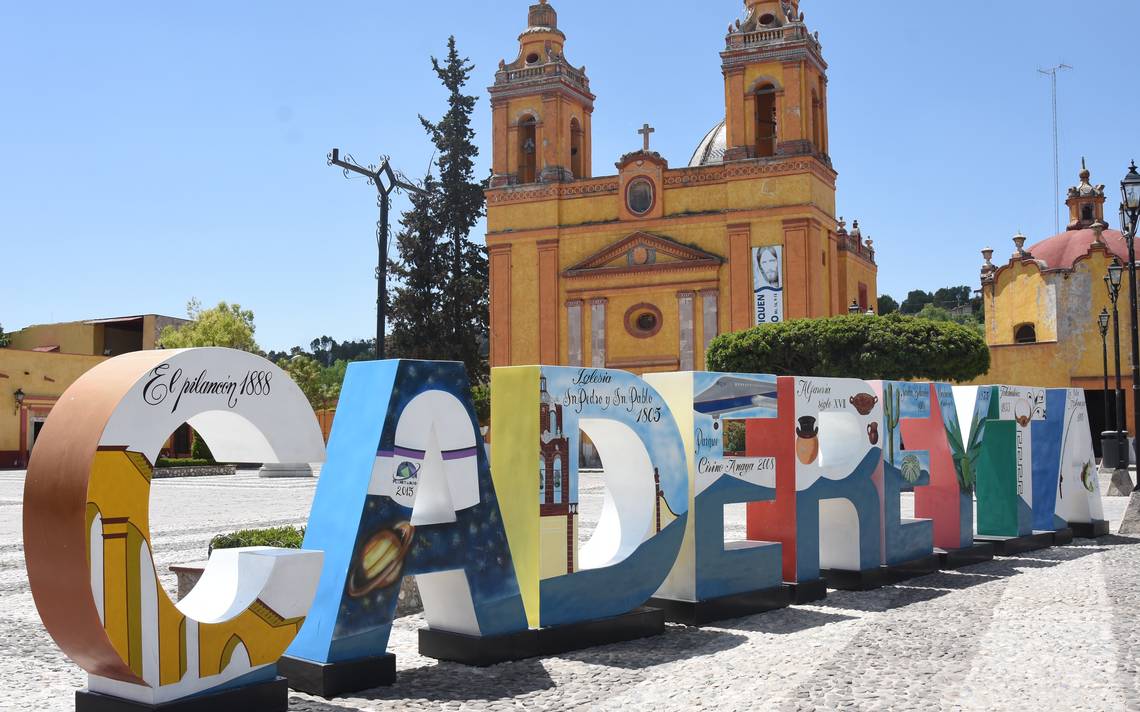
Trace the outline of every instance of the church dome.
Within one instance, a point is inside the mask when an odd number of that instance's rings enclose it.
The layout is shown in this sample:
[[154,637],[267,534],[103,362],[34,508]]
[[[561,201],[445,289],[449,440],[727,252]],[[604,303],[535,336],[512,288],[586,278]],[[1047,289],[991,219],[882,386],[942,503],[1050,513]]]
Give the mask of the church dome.
[[722,121],[709,131],[700,143],[689,162],[689,167],[697,167],[723,163],[725,153],[727,149],[726,121]]
[[[1066,231],[1042,241],[1030,247],[1028,251],[1033,258],[1045,263],[1046,269],[1062,269],[1071,270],[1076,260],[1088,254],[1090,247],[1096,240],[1095,231],[1089,228]],[[1127,265],[1128,257],[1127,246],[1120,232],[1106,229],[1102,234],[1102,238],[1109,251],[1123,263]]]

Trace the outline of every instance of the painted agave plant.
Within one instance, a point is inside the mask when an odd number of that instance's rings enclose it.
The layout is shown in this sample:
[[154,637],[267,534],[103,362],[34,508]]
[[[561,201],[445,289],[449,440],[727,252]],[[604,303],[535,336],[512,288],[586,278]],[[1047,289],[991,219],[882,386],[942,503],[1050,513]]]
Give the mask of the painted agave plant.
[[922,473],[920,460],[914,454],[907,454],[902,460],[900,469],[902,477],[908,482],[912,484],[918,481]]
[[978,418],[976,414],[972,421],[970,431],[975,435],[967,447],[957,420],[952,418],[946,428],[949,442],[958,477],[960,489],[963,493],[973,494],[976,483],[976,464],[981,451],[981,435]]

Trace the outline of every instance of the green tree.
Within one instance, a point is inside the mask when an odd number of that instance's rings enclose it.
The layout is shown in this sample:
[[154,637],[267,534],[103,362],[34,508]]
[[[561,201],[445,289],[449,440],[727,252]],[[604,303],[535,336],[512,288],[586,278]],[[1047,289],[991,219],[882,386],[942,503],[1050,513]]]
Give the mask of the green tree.
[[470,232],[485,212],[485,184],[474,179],[474,162],[479,153],[470,123],[478,98],[463,91],[475,66],[458,54],[455,37],[448,38],[446,60],[442,63],[432,56],[432,67],[448,93],[448,110],[437,124],[420,115],[421,122],[436,147],[439,172],[439,195],[433,205],[443,236],[443,255],[447,268],[447,278],[442,290],[442,325],[449,348],[440,355],[464,362],[473,381],[486,381],[486,365],[481,354],[481,339],[488,327],[488,273],[485,247],[469,239]]
[[933,300],[936,305],[943,308],[950,309],[969,304],[973,295],[970,286],[961,285],[963,286],[941,288],[935,291],[933,295]]
[[4,331],[2,325],[0,325],[0,348],[6,347],[10,345],[10,335]]
[[913,290],[908,293],[906,298],[899,307],[899,311],[903,314],[913,315],[918,313],[926,304],[934,302],[934,294],[921,290]]
[[926,303],[915,316],[921,318],[944,322],[952,322],[954,319],[950,311],[944,308],[937,306],[933,303]]
[[898,311],[900,305],[889,295],[882,295],[878,298],[877,307],[877,315],[884,316]]
[[193,431],[193,441],[191,451],[191,459],[207,461],[211,463],[215,462],[214,457],[205,440],[197,431]]
[[411,208],[403,213],[400,220],[401,229],[396,238],[398,258],[392,265],[392,271],[399,279],[399,284],[393,288],[390,312],[392,328],[388,340],[393,355],[413,359],[446,359],[452,357],[450,329],[445,326],[441,303],[443,296],[443,276],[447,271],[446,255],[440,240],[443,232],[437,207],[440,196],[440,184],[429,174],[423,182],[424,193],[411,195]]
[[260,349],[254,339],[254,315],[252,311],[242,309],[240,305],[221,302],[214,308],[203,310],[198,300],[192,299],[187,306],[187,313],[191,322],[180,327],[166,326],[158,338],[159,347],[166,349],[204,347],[217,346],[257,353]]
[[335,362],[330,366],[322,369],[320,375],[321,396],[324,408],[328,408],[338,401],[341,389],[346,373],[348,362],[342,359]]
[[278,364],[298,386],[315,411],[324,408],[321,384],[321,367],[318,362],[306,355],[297,355],[290,358],[281,360]]
[[842,316],[820,319],[804,319],[760,326],[750,330],[718,336],[710,345],[707,356],[708,369],[713,371],[786,375],[894,380],[968,381],[989,372],[990,356],[984,340],[976,329],[954,323],[893,314],[884,317]]

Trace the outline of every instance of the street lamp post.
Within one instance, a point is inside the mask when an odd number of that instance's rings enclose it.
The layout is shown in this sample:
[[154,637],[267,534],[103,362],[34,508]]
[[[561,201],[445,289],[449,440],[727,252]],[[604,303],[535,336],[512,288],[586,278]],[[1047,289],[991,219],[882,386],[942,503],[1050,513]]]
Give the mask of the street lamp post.
[[[1121,184],[1123,202],[1121,206],[1122,232],[1128,248],[1128,261],[1130,300],[1132,390],[1133,390],[1133,424],[1140,424],[1140,398],[1137,397],[1140,387],[1140,333],[1137,322],[1138,310],[1138,294],[1135,243],[1138,222],[1140,222],[1140,176],[1135,161],[1132,161],[1127,173]],[[1140,437],[1136,442],[1140,446]],[[1136,459],[1140,463],[1140,455]]]
[[1102,311],[1098,317],[1098,323],[1100,334],[1102,338],[1103,377],[1104,381],[1103,393],[1104,407],[1104,425],[1102,432],[1108,430],[1111,420],[1109,401],[1108,397],[1109,391],[1109,377],[1107,353],[1107,336],[1110,319],[1110,316],[1106,308],[1102,308]]
[[[1137,226],[1140,221],[1140,176],[1135,161],[1132,161],[1125,177],[1121,182],[1122,201],[1120,209],[1122,235],[1128,248],[1128,262],[1130,298],[1131,350],[1130,358],[1131,364],[1133,399],[1133,421],[1140,433],[1140,387],[1140,335],[1138,329],[1137,272],[1135,246]],[[1119,532],[1123,534],[1140,532],[1140,482],[1134,489]],[[1135,442],[1140,447],[1140,436]],[[1140,455],[1136,460],[1140,463]]]
[[377,360],[384,360],[386,356],[385,341],[386,327],[388,258],[390,197],[394,191],[403,190],[410,193],[423,194],[424,190],[412,184],[399,173],[393,169],[388,158],[385,156],[379,168],[371,164],[366,168],[357,164],[351,155],[346,155],[342,160],[339,149],[334,148],[328,157],[328,164],[340,168],[346,178],[356,174],[364,177],[377,189],[380,218],[377,224],[378,263],[375,272],[378,283],[377,288],[376,338],[375,351]]
[[[1115,261],[1108,267],[1108,273],[1104,278],[1112,308],[1112,313],[1114,348],[1115,382],[1115,424],[1118,459],[1128,457],[1124,446],[1126,435],[1120,434],[1128,432],[1124,406],[1121,365],[1120,330],[1118,305],[1123,267]],[[1127,469],[1127,460],[1125,459],[1123,469]]]

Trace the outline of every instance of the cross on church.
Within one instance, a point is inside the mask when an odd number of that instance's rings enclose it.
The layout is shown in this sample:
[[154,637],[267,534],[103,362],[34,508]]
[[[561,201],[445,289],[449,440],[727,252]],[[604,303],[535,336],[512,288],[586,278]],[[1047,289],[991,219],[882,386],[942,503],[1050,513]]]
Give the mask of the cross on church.
[[643,136],[644,143],[643,150],[648,153],[650,149],[650,134],[655,133],[655,129],[651,127],[647,122],[637,133]]

